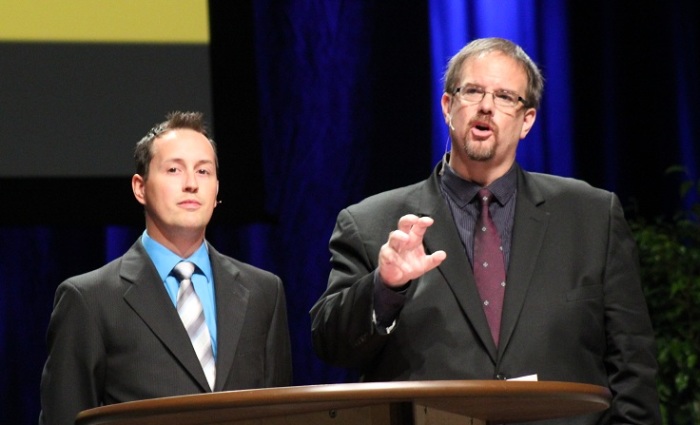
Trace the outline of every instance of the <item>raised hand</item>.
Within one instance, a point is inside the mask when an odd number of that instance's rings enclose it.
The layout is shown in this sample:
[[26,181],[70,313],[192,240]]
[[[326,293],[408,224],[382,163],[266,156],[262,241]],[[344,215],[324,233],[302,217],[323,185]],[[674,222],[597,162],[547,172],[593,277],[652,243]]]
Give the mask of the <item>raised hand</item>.
[[434,220],[429,217],[418,217],[412,213],[399,218],[397,230],[391,232],[387,241],[380,249],[378,263],[379,274],[384,283],[391,287],[399,287],[435,268],[446,258],[446,254],[442,249],[426,256],[423,244],[423,237],[427,229],[433,224]]

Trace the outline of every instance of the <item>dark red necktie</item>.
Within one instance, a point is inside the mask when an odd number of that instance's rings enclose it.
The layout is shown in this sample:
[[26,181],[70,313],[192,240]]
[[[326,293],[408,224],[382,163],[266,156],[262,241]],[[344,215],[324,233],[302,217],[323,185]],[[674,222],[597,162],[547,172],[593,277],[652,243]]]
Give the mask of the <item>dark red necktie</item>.
[[493,198],[493,194],[487,189],[481,189],[478,195],[481,206],[481,212],[475,227],[473,270],[476,283],[494,342],[498,347],[499,335],[506,276],[502,246],[499,234],[490,214],[489,205]]

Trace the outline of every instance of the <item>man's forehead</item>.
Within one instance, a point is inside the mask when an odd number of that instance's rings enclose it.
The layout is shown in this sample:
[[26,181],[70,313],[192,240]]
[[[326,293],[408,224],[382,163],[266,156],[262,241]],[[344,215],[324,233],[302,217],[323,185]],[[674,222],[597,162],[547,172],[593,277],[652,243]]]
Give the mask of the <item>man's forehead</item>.
[[461,81],[466,82],[464,81],[471,78],[488,77],[497,77],[501,79],[508,79],[514,82],[521,78],[527,85],[527,73],[524,65],[515,59],[499,51],[491,51],[467,58],[464,62],[460,71]]
[[[209,139],[202,134],[196,131],[188,129],[172,129],[155,139],[152,146],[152,152],[154,156],[164,152],[184,150],[185,152],[194,150],[201,152],[201,149],[205,150],[209,158],[213,161],[215,157],[214,149]],[[187,131],[187,134],[182,134],[183,130]]]

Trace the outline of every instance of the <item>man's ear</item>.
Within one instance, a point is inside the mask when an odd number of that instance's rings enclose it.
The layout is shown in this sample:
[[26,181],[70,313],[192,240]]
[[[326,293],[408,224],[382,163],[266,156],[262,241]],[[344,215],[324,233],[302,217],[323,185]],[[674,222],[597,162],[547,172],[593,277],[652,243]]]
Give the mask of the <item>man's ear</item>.
[[143,177],[137,173],[132,176],[132,190],[134,195],[136,199],[140,204],[144,205],[146,204],[145,193],[145,181]]
[[452,98],[447,93],[443,93],[441,100],[441,105],[444,119],[445,119],[445,124],[450,125],[451,115],[452,115],[451,108],[451,100]]
[[525,111],[523,125],[521,130],[520,139],[524,139],[533,126],[536,120],[536,116],[537,112],[535,108],[530,108]]

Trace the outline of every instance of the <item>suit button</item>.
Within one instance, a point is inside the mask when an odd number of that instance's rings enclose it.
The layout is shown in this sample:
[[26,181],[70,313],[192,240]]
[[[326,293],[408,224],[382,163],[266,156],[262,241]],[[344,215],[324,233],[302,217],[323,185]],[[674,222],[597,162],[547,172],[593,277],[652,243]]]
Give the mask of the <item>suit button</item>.
[[495,379],[498,380],[507,380],[507,376],[506,375],[502,373],[499,373],[495,375]]

